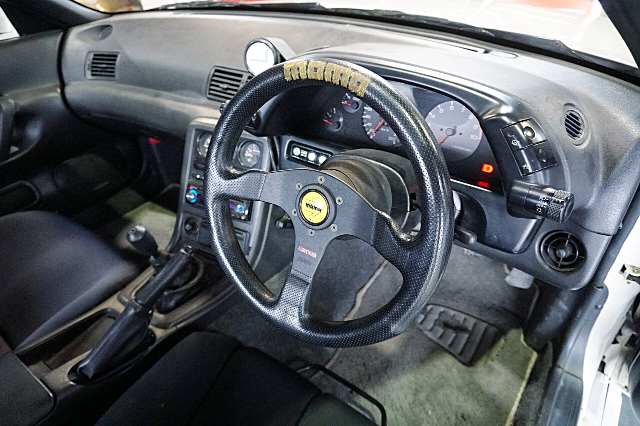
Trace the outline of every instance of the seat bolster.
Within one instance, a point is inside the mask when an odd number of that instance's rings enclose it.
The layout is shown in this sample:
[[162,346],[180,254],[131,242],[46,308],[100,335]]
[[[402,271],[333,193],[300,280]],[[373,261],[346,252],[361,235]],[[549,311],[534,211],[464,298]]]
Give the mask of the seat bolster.
[[22,347],[91,309],[131,281],[138,273],[137,267],[119,256],[115,249],[105,243],[92,233],[62,216],[42,211],[27,211],[0,217],[0,334],[12,348]]
[[298,426],[376,426],[376,423],[367,418],[343,402],[331,395],[326,394],[322,394],[317,396],[311,401],[297,425]]
[[101,426],[174,425],[187,425],[213,386],[232,353],[238,348],[238,343],[233,339],[217,334],[200,332],[191,334],[174,346],[118,399],[101,418],[97,424]]
[[234,352],[211,391],[198,410],[190,425],[211,424],[211,420],[215,418],[215,424],[241,426],[295,426],[311,400],[320,393],[319,389],[306,379],[264,353],[252,348],[241,347]]

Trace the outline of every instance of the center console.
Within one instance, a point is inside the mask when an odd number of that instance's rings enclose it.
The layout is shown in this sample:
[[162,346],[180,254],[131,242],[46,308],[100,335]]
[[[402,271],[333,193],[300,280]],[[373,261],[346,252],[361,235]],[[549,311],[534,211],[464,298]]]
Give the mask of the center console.
[[[198,118],[191,123],[188,130],[182,166],[181,195],[172,246],[177,247],[187,244],[202,252],[210,253],[210,227],[204,201],[204,179],[206,164],[206,155],[217,120],[208,118]],[[274,261],[274,259],[286,259],[292,255],[293,231],[276,225],[286,214],[280,208],[262,202],[237,199],[229,199],[229,208],[238,242],[247,259],[260,278],[266,280],[286,265],[286,261]],[[270,172],[271,166],[270,158],[272,154],[268,138],[254,136],[245,131],[236,145],[233,160],[234,167],[240,170],[258,169]]]

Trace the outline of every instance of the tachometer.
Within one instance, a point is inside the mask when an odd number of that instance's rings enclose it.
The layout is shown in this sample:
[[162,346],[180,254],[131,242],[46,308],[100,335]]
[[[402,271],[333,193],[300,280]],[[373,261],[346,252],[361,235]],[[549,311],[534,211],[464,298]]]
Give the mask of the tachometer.
[[382,117],[368,105],[365,105],[363,109],[362,120],[364,130],[371,140],[380,145],[391,146],[399,145],[399,141],[397,136]]
[[482,138],[483,132],[478,120],[472,112],[464,105],[456,101],[451,100],[441,103],[432,109],[428,114],[426,118],[427,123],[436,137],[437,142],[441,145],[445,158],[450,161],[460,161],[472,155],[478,147]]

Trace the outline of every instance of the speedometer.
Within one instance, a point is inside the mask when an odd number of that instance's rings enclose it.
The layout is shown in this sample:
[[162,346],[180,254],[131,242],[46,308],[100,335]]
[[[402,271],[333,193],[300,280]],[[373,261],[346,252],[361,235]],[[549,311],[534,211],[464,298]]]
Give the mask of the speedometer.
[[437,142],[441,145],[445,158],[450,161],[460,161],[465,159],[472,155],[477,149],[482,139],[483,132],[479,122],[475,115],[465,106],[457,101],[452,100],[441,103],[432,109],[428,114],[426,118],[427,123],[436,137]]
[[363,109],[362,120],[363,127],[368,137],[373,141],[380,145],[389,146],[399,145],[399,141],[397,136],[382,117],[374,110],[370,106],[366,105]]

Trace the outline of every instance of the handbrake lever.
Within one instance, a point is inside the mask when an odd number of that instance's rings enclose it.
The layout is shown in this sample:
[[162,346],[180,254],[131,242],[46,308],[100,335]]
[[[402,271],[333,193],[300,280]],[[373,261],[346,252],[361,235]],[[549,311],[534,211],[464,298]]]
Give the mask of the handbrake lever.
[[78,364],[77,371],[78,375],[87,381],[100,376],[136,354],[151,346],[155,338],[149,327],[153,312],[153,307],[165,290],[190,262],[192,258],[192,250],[189,246],[179,250],[177,255],[170,260],[160,272],[144,285],[128,303],[102,338],[85,359]]

